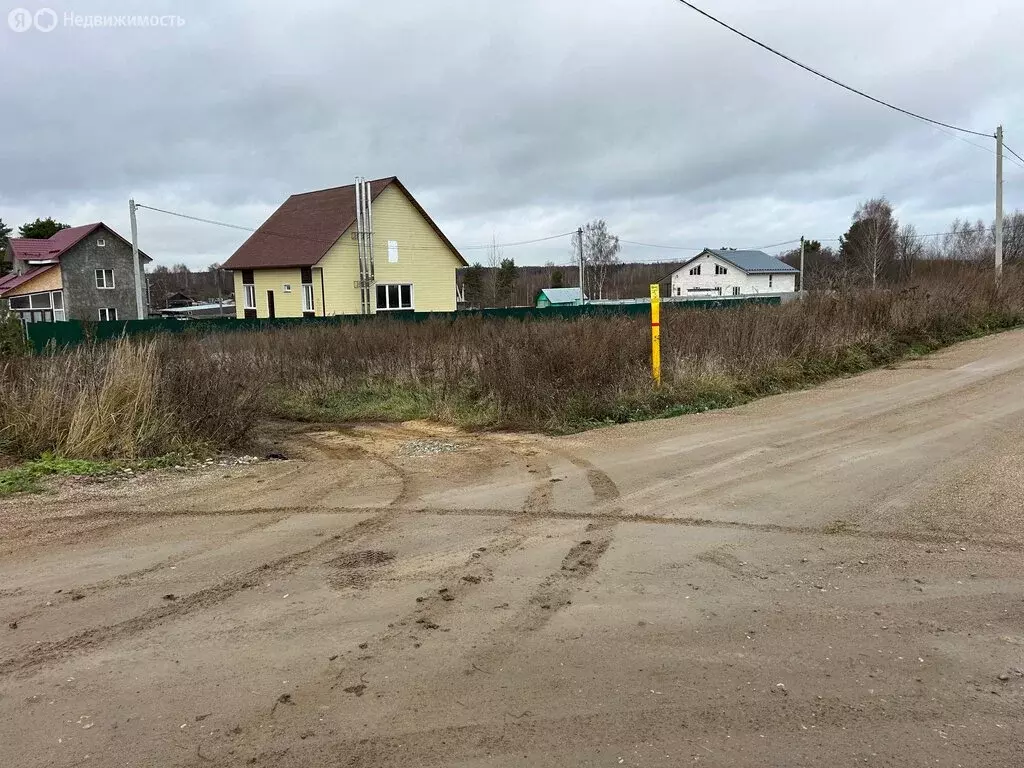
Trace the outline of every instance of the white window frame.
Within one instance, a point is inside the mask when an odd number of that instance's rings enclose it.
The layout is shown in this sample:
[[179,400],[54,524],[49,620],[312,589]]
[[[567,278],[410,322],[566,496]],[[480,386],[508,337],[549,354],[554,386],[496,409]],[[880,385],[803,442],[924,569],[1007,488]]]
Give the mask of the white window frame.
[[97,247],[105,247],[106,243],[104,238],[98,238],[96,242]]
[[768,277],[769,282],[768,283],[768,287],[771,288],[773,287],[773,274],[769,274]]
[[[10,297],[8,301],[9,310],[23,317],[28,317],[30,323],[34,313],[49,313],[50,317],[37,321],[65,321],[66,317],[63,299],[63,290],[44,291]],[[26,302],[27,306],[21,307],[14,306],[14,302],[19,300]],[[54,299],[59,296],[61,307],[57,308]],[[39,303],[43,298],[48,303],[44,305]]]
[[[64,299],[62,289],[57,291],[52,291],[50,295],[53,317],[54,321],[65,321],[66,317],[64,305]],[[56,308],[54,299],[58,296],[60,296],[61,308]]]
[[722,265],[715,264],[715,275],[723,275],[728,274],[728,268]]
[[698,266],[692,267],[689,271],[690,276],[697,276],[701,275],[701,265],[696,265]]
[[243,294],[244,292],[243,301],[243,309],[252,310],[256,310],[256,290],[254,284],[243,284]]
[[292,284],[288,283],[290,284],[282,284],[282,292],[287,294],[292,292]]
[[[102,307],[98,309],[98,319],[101,321],[117,321],[118,319],[117,307]],[[105,313],[107,317],[103,317]]]
[[[376,301],[376,308],[378,312],[397,311],[415,311],[415,302],[414,285],[411,283],[377,283],[376,288],[385,288],[385,295],[387,306],[383,307]],[[395,307],[390,306],[390,292],[386,289],[393,286],[399,287],[399,306]],[[409,298],[410,302],[409,306],[401,306],[401,288],[408,285],[409,291]],[[378,298],[375,294],[375,300]]]
[[304,313],[311,312],[309,313],[315,312],[315,297],[312,283],[303,283],[301,287],[302,289],[302,310]]
[[[95,281],[97,289],[102,290],[110,290],[115,288],[114,274],[112,269],[95,269]],[[108,274],[110,278],[109,284],[107,284],[107,279]]]
[[399,263],[399,246],[397,240],[387,240],[388,263]]
[[740,286],[734,286],[732,289],[732,295],[734,296],[738,296],[741,294],[741,290]]

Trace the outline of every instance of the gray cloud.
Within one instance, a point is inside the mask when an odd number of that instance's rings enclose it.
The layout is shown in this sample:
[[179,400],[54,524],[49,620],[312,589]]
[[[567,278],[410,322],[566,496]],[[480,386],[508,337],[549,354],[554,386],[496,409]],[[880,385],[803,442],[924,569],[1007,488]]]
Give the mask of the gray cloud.
[[[994,157],[976,147],[821,82],[711,24],[672,0],[525,0],[511,5],[455,0],[442,4],[403,0],[294,2],[286,8],[236,0],[215,3],[156,0],[145,5],[146,14],[182,16],[185,26],[159,29],[56,29],[49,33],[0,31],[5,120],[0,152],[0,215],[8,224],[51,214],[74,223],[99,218],[126,232],[126,199],[254,227],[290,193],[350,182],[354,175],[399,175],[458,244],[522,240],[568,230],[600,215],[625,239],[659,243],[758,245],[800,237],[840,235],[859,199],[886,193],[902,217],[937,232],[954,216],[991,219]],[[1014,84],[1024,61],[1014,33],[1024,22],[1024,8],[1015,0],[934,3],[928,0],[813,5],[797,0],[704,0],[709,10],[789,53],[870,92],[939,119],[986,131],[1003,121],[1012,146],[1017,124],[1024,133],[1024,98]],[[160,262],[201,266],[227,258],[244,233],[142,212],[142,245]],[[48,6],[82,15],[133,14],[141,7],[126,0],[61,0]],[[568,242],[554,241],[507,252],[525,263],[566,259]],[[1008,173],[1007,207],[1021,205],[1022,174]],[[668,258],[673,252],[629,247],[626,258]]]

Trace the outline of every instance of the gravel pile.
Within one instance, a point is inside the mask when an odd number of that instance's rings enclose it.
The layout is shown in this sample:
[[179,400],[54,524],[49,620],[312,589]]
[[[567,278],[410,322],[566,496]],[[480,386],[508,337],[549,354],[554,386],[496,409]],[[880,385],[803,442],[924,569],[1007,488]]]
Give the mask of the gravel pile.
[[401,447],[398,453],[403,456],[423,456],[458,451],[463,447],[461,444],[442,440],[430,439],[424,439],[420,440],[413,440],[406,443]]

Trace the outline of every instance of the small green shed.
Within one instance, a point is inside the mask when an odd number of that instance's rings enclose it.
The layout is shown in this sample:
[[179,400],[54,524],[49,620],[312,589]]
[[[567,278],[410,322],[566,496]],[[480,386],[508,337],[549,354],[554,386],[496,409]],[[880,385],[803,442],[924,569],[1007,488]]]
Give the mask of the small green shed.
[[581,290],[578,286],[574,288],[549,288],[541,289],[536,298],[536,308],[544,308],[554,306],[576,306],[582,304],[581,297]]

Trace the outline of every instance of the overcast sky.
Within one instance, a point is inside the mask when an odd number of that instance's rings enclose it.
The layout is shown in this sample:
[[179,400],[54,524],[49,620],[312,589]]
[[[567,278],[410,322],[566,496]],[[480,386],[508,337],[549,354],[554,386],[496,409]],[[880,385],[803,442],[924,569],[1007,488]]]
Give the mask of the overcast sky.
[[[293,0],[283,5],[245,1],[7,0],[0,8],[0,80],[3,102],[0,153],[0,217],[11,226],[48,214],[73,225],[102,220],[128,236],[127,200],[255,228],[291,193],[351,183],[354,176],[399,176],[458,247],[563,233],[599,216],[624,240],[688,246],[758,246],[805,236],[838,237],[859,200],[884,194],[921,233],[943,231],[954,217],[993,218],[994,154],[824,83],[722,29],[673,0],[443,0]],[[820,70],[914,111],[983,132],[1005,124],[1007,144],[1024,154],[1023,5],[1019,0],[697,0],[706,10]],[[227,259],[246,233],[141,211],[140,244],[160,265],[184,262],[196,268]],[[134,14],[181,16],[184,26],[149,28],[84,28],[63,25],[64,15]],[[15,7],[56,10],[59,22],[54,30],[14,32],[4,21]],[[568,239],[505,250],[520,263],[565,262],[569,252]],[[1007,164],[1006,208],[1024,207],[1024,170]],[[625,260],[669,259],[686,253],[624,245]],[[469,260],[484,259],[483,251],[466,249]],[[991,150],[991,139],[965,137]]]

